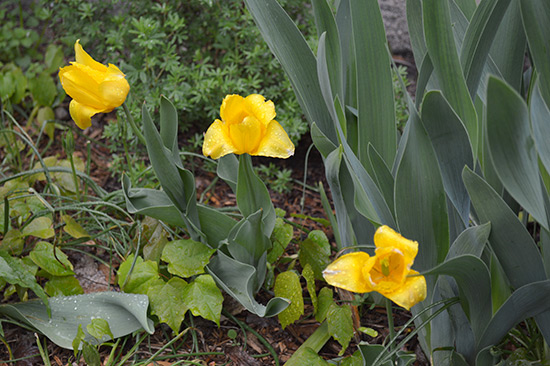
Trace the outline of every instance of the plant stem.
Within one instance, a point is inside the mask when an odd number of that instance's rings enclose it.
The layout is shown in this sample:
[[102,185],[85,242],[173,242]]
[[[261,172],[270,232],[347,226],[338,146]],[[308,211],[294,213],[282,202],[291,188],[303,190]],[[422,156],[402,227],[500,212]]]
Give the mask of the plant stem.
[[393,347],[392,348],[392,344],[395,339],[395,331],[393,315],[392,308],[392,303],[390,299],[385,298],[385,303],[387,315],[389,332],[389,350],[391,351]]
[[123,108],[127,117],[127,120],[136,135],[142,144],[146,145],[146,142],[144,137],[141,131],[136,124],[126,104],[127,103],[123,103]]
[[314,332],[298,349],[292,356],[285,364],[285,366],[300,366],[301,358],[302,353],[308,348],[312,349],[317,354],[330,338],[330,334],[328,332],[328,324],[325,320]]
[[73,155],[72,154],[68,154],[68,158],[70,162],[72,173],[74,183],[75,187],[75,190],[77,197],[78,202],[82,202],[81,197],[79,186],[79,183],[77,175],[76,170],[74,163]]

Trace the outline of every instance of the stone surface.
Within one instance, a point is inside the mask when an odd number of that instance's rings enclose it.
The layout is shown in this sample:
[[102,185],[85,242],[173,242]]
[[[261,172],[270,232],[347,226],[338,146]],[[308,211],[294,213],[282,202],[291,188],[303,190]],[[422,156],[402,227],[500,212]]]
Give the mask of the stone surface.
[[411,48],[406,17],[406,0],[379,0],[380,7],[386,30],[387,39],[391,50],[393,54],[405,54],[411,52]]

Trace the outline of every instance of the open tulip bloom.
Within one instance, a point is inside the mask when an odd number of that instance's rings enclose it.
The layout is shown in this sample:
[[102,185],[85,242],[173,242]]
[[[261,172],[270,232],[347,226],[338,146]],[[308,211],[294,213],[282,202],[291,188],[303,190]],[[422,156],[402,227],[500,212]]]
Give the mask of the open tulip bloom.
[[418,243],[405,238],[387,226],[382,226],[375,232],[374,241],[376,248],[374,257],[364,252],[355,252],[344,255],[333,262],[324,270],[323,275],[326,281],[332,285],[352,292],[363,293],[375,291],[408,310],[417,303],[424,300],[426,296],[426,279],[411,268],[418,250]]
[[87,53],[84,50],[77,39],[75,43],[75,61],[68,66],[59,69],[59,76],[62,85],[66,93],[73,99],[70,104],[70,112],[71,116],[77,125],[82,129],[88,128],[91,124],[91,117],[98,113],[106,113],[123,104],[129,91],[130,87],[123,73],[113,64],[104,65],[96,61]]
[[287,134],[279,123],[274,119],[276,115],[274,103],[270,100],[266,102],[264,97],[258,94],[252,94],[245,98],[238,95],[228,95],[224,98],[220,110],[221,120],[217,118],[208,129],[204,137],[203,154],[216,159],[231,153],[238,154],[245,154],[279,158],[288,158],[294,154],[294,146]]

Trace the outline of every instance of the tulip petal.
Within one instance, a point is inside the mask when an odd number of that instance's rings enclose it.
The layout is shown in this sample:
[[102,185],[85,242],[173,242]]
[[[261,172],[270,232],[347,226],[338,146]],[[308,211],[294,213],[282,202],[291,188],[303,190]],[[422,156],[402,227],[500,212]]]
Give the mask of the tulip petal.
[[384,296],[388,298],[398,305],[408,310],[417,303],[422,301],[426,298],[427,290],[426,281],[424,276],[410,276],[413,275],[418,275],[418,272],[411,270],[404,284],[393,292],[389,293],[380,293]]
[[105,110],[101,109],[96,109],[92,107],[85,105],[81,104],[74,99],[70,103],[69,110],[71,116],[75,122],[81,129],[85,129],[91,126],[91,118],[94,114],[105,112]]
[[258,155],[276,158],[287,158],[293,155],[295,148],[292,142],[286,132],[278,122],[273,119],[268,125],[265,135],[259,145],[257,151],[252,155]]
[[374,242],[377,248],[391,247],[400,250],[403,254],[408,262],[412,263],[418,251],[418,242],[410,240],[402,236],[389,227],[384,225],[378,228],[374,236]]
[[99,83],[84,69],[93,70],[85,66],[74,63],[72,65],[61,68],[59,74],[62,85],[65,91],[70,97],[79,101],[79,103],[88,105],[94,108],[99,109],[104,107],[104,102],[99,93]]
[[75,58],[77,63],[85,65],[103,73],[107,72],[107,67],[104,65],[94,60],[83,48],[79,43],[79,40],[77,40],[74,47],[75,49]]
[[247,114],[246,112],[244,98],[239,95],[227,95],[224,99],[220,108],[220,115],[222,120],[227,124],[237,124],[241,123]]
[[363,267],[370,257],[366,252],[355,252],[344,255],[333,262],[323,271],[323,276],[327,282],[331,285],[342,288],[349,291],[363,293],[373,291],[363,276]]
[[235,154],[241,154],[248,153],[254,155],[265,133],[265,127],[253,116],[246,116],[240,124],[231,124],[228,126],[230,139],[236,149]]
[[266,126],[274,119],[276,115],[274,103],[270,100],[265,102],[265,98],[261,95],[257,94],[252,94],[245,98],[247,112],[253,115],[261,122]]
[[236,151],[236,149],[232,143],[226,131],[227,128],[221,120],[217,119],[208,129],[205,134],[204,138],[203,149],[203,155],[208,156],[214,159],[217,159],[225,155],[232,153]]
[[101,96],[105,102],[105,106],[110,108],[111,110],[123,104],[126,99],[127,95],[129,91],[130,87],[126,79],[122,76],[116,76],[110,80],[106,80],[99,84],[99,92]]

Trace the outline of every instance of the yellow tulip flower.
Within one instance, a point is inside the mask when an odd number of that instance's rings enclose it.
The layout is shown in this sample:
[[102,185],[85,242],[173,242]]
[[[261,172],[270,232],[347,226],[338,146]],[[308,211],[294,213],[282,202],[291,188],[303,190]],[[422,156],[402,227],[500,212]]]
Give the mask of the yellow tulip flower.
[[96,61],[87,53],[84,50],[77,39],[75,43],[75,61],[68,66],[59,69],[59,76],[62,85],[66,93],[73,99],[70,104],[69,109],[72,118],[81,129],[85,129],[91,126],[91,117],[98,113],[106,113],[121,105],[125,100],[129,91],[130,87],[123,73],[113,64],[104,65]]
[[238,95],[228,95],[224,98],[220,110],[221,120],[217,118],[208,129],[204,137],[203,154],[216,159],[231,153],[256,155],[279,158],[288,158],[294,154],[294,146],[287,134],[279,123],[274,119],[276,114],[274,103],[270,100],[266,102],[263,96],[253,93],[245,98]]
[[405,238],[387,226],[382,226],[375,232],[374,241],[376,248],[374,257],[364,252],[355,252],[344,255],[333,262],[324,270],[323,275],[328,284],[354,292],[362,293],[376,291],[394,302],[408,310],[417,303],[426,299],[426,279],[411,268],[418,251],[418,243]]

